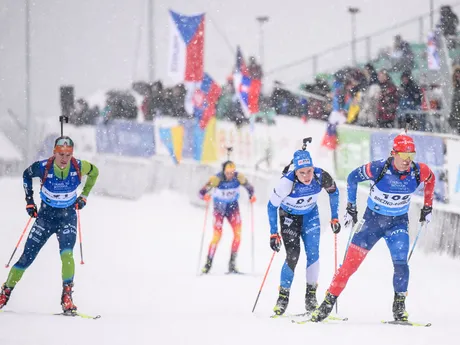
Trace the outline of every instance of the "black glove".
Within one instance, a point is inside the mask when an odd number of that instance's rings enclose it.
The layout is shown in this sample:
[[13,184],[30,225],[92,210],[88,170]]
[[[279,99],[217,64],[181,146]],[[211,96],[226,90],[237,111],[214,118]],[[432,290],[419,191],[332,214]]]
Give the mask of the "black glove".
[[352,221],[352,226],[358,222],[358,213],[356,207],[356,205],[349,202],[348,201],[346,210],[347,212],[345,215],[344,220],[344,224],[347,228],[349,226]]
[[427,224],[431,222],[432,207],[430,206],[425,206],[421,209],[420,222],[426,222]]
[[334,234],[338,234],[340,232],[341,228],[341,226],[338,219],[336,218],[334,219],[332,219],[330,223],[331,223],[331,228]]
[[270,246],[272,250],[278,252],[280,251],[281,243],[281,238],[279,234],[277,232],[276,234],[272,234],[270,237]]
[[36,218],[38,213],[36,204],[35,203],[33,197],[26,197],[26,203],[27,201],[26,210],[27,212],[30,217]]
[[79,210],[83,209],[85,207],[86,203],[86,198],[82,196],[79,196],[76,200],[75,204],[75,208]]

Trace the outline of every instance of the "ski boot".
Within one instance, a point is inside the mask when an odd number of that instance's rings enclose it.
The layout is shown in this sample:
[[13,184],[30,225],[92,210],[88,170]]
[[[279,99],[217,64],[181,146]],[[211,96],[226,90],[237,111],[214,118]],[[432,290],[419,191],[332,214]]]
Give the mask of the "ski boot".
[[324,300],[319,307],[319,308],[312,312],[311,317],[311,321],[314,322],[320,322],[327,318],[331,312],[335,304],[338,297],[333,295],[328,292],[327,292]]
[[202,273],[205,274],[209,273],[210,270],[212,266],[212,262],[213,260],[209,257],[208,257],[205,265],[202,269]]
[[73,290],[72,291],[73,285],[73,283],[64,283],[63,285],[63,289],[61,299],[61,305],[64,313],[67,314],[73,314],[77,312],[77,307],[73,302],[72,296]]
[[275,306],[273,310],[276,315],[283,315],[287,308],[289,301],[289,299],[290,289],[280,287],[279,292],[279,296]]
[[0,309],[1,309],[6,305],[9,300],[13,288],[8,288],[4,283],[2,287],[1,286],[0,297]]
[[305,302],[305,306],[307,313],[310,313],[314,311],[318,306],[317,300],[316,296],[317,284],[309,284],[307,283],[306,289]]
[[229,263],[228,272],[230,274],[236,274],[240,273],[238,269],[237,270],[235,262],[236,260],[236,253],[232,253],[230,259]]
[[392,310],[393,312],[393,316],[395,321],[408,321],[408,314],[406,310],[405,309],[405,304],[406,294],[405,292],[401,292],[397,293],[395,291],[395,293]]

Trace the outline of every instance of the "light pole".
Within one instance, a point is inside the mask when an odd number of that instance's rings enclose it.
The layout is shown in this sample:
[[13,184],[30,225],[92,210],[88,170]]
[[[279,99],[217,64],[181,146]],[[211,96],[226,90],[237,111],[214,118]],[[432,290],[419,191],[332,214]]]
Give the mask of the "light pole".
[[433,30],[434,26],[434,1],[432,0],[430,0],[430,30]]
[[153,15],[154,17],[154,0],[148,0],[147,18],[148,34],[148,39],[147,37],[148,45],[148,74],[149,80],[152,84],[154,81],[154,76],[155,72],[154,65],[154,20]]
[[356,67],[356,18],[356,14],[360,12],[359,8],[355,7],[348,7],[348,11],[351,15],[352,36],[351,49],[352,47],[352,65]]
[[263,24],[269,21],[269,17],[267,16],[259,16],[255,18],[259,23],[259,62],[262,67],[264,67],[264,51],[263,28]]
[[26,148],[26,152],[25,156],[26,162],[30,162],[33,158],[32,157],[32,138],[31,109],[31,103],[30,80],[30,0],[25,0],[25,60],[25,87],[26,109]]

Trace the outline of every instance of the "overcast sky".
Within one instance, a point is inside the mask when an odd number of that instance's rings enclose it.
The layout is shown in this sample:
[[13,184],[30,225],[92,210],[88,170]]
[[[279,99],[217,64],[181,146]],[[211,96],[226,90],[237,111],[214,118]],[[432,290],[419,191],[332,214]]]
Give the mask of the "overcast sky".
[[[346,11],[348,6],[357,6],[362,10],[357,16],[357,36],[364,36],[407,19],[429,12],[429,0],[282,0],[154,0],[155,77],[169,84],[166,69],[168,50],[169,27],[168,8],[188,15],[206,12],[205,70],[220,82],[224,81],[234,63],[233,51],[238,43],[246,57],[259,54],[259,28],[255,16],[268,15],[271,19],[264,27],[265,39],[264,70],[269,71],[284,64],[309,56],[330,47],[350,40],[351,36],[350,14]],[[31,93],[32,111],[38,115],[57,115],[59,111],[59,85],[74,84],[77,96],[87,96],[98,90],[115,87],[128,88],[133,78],[139,80],[148,78],[147,59],[146,0],[36,0],[31,7]],[[25,66],[25,16],[23,0],[0,0],[0,111],[10,108],[20,114],[24,114]],[[419,23],[415,23],[378,37],[371,42],[374,56],[378,48],[392,44],[392,37],[398,33],[416,42],[419,38]],[[267,79],[270,83],[275,79],[294,84],[311,77],[312,65],[307,63],[298,67],[278,72]],[[318,65],[319,70],[332,70],[350,61],[351,51],[348,47],[323,58]],[[445,4],[454,4],[460,2],[452,0],[434,0],[435,7]],[[365,51],[364,44],[358,46],[358,55],[364,58]],[[429,21],[426,19],[424,29],[428,30]],[[459,12],[460,6],[453,9]]]

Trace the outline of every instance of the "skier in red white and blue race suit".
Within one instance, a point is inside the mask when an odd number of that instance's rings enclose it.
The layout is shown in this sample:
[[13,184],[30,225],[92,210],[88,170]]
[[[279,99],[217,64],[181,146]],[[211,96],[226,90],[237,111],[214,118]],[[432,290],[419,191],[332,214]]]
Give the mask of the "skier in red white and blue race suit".
[[[47,242],[51,235],[55,234],[59,243],[59,247],[62,265],[62,274],[63,288],[61,298],[61,305],[64,313],[69,314],[75,313],[77,308],[73,302],[72,295],[75,267],[73,253],[73,249],[76,242],[77,230],[77,218],[76,209],[82,209],[86,204],[87,198],[97,179],[99,173],[97,167],[87,161],[74,159],[73,154],[74,142],[66,136],[55,139],[54,154],[50,159],[35,162],[23,172],[23,179],[26,204],[26,210],[29,216],[36,219],[25,244],[24,252],[11,269],[7,279],[0,291],[0,309],[6,305],[13,290],[22,277],[27,268],[32,264],[42,247]],[[38,211],[33,196],[33,189],[32,178],[41,178],[40,196],[42,203]],[[87,175],[87,179],[81,195],[77,197],[77,188],[81,182],[81,177]]]
[[227,218],[233,230],[233,239],[228,271],[230,273],[239,273],[236,267],[236,260],[241,238],[241,219],[238,200],[240,195],[239,190],[241,185],[248,191],[250,203],[254,203],[256,200],[253,187],[242,173],[237,172],[235,163],[231,161],[226,161],[222,166],[222,171],[217,174],[212,176],[203,188],[199,192],[199,197],[208,202],[211,198],[210,192],[214,189],[213,194],[213,200],[214,208],[213,215],[214,219],[213,224],[214,229],[213,233],[213,237],[209,246],[207,259],[204,267],[202,273],[207,274],[211,269],[214,257],[217,247],[222,235],[222,228],[224,219]]
[[[319,267],[320,222],[317,201],[319,193],[324,188],[329,195],[331,212],[331,230],[336,234],[340,232],[340,224],[338,220],[339,191],[332,177],[324,170],[314,166],[309,152],[305,150],[299,150],[294,153],[292,162],[284,169],[282,177],[274,189],[267,207],[270,229],[270,247],[275,251],[280,251],[282,237],[286,253],[286,259],[281,271],[279,291],[279,297],[273,310],[277,316],[284,314],[289,302],[290,289],[294,278],[294,272],[301,252],[300,239],[303,241],[306,257],[306,283],[305,306],[307,312],[311,312],[317,308],[316,292],[318,283]],[[281,229],[281,237],[278,232],[278,215]],[[291,164],[295,165],[294,170],[288,171]]]
[[367,202],[367,207],[363,217],[351,241],[343,264],[335,275],[324,300],[318,309],[312,313],[311,321],[318,322],[327,318],[331,312],[336,301],[345,287],[351,275],[355,273],[365,258],[367,254],[380,239],[384,238],[389,249],[394,267],[393,283],[394,293],[394,299],[392,309],[394,320],[400,322],[408,321],[408,315],[405,305],[409,280],[408,251],[409,253],[408,211],[410,206],[411,196],[416,190],[420,183],[424,183],[424,203],[419,220],[422,224],[431,222],[432,205],[435,182],[435,176],[426,164],[413,162],[416,152],[415,145],[412,138],[406,135],[399,135],[394,138],[391,156],[386,160],[374,161],[366,164],[352,171],[348,177],[348,195],[347,212],[345,216],[345,225],[357,223],[357,213],[356,204],[357,186],[359,182],[370,180],[372,184]]

